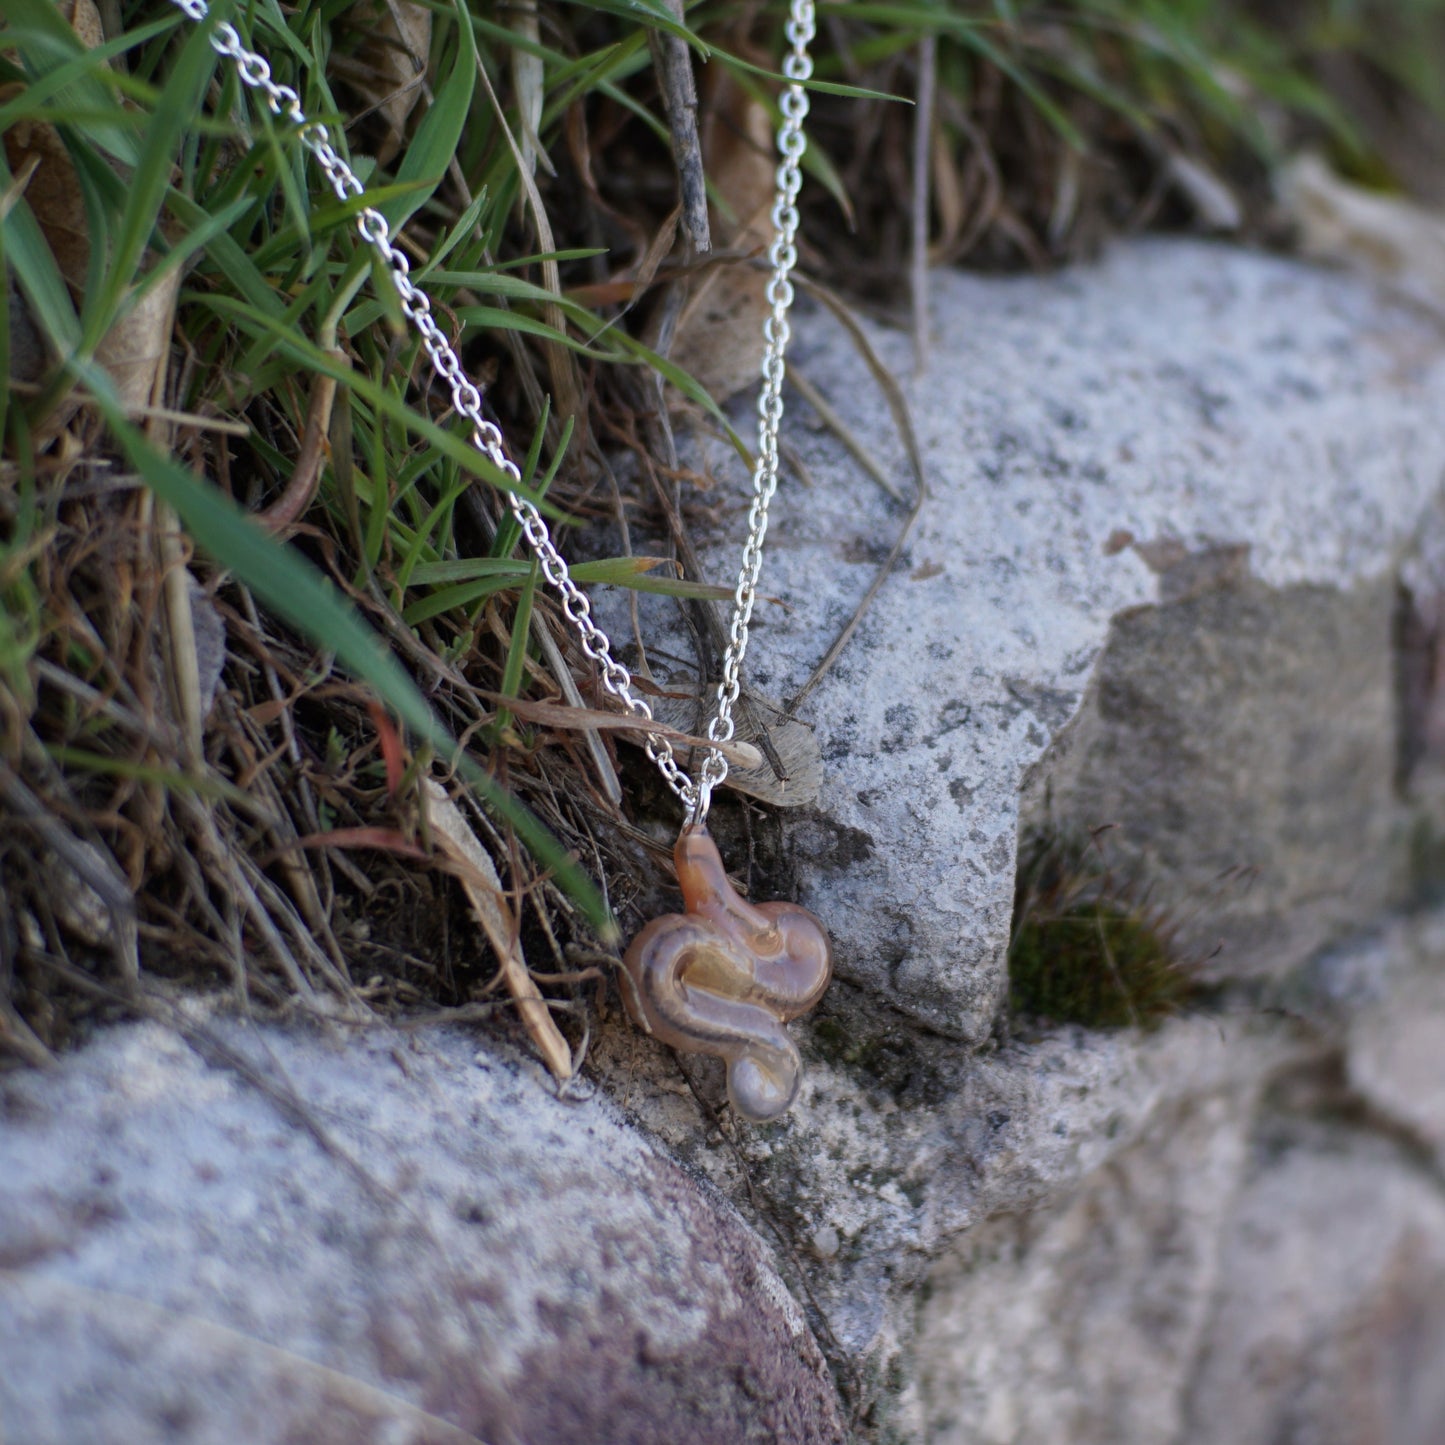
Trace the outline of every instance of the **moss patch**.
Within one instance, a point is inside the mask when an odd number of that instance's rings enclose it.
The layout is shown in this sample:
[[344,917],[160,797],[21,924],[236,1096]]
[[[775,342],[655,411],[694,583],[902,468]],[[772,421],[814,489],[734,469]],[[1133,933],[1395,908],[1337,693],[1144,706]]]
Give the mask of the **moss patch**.
[[1009,956],[1010,1004],[1011,1013],[1098,1028],[1151,1027],[1185,1007],[1199,993],[1195,969],[1177,958],[1173,945],[1173,928],[1166,912],[1147,903],[1147,889],[1111,868],[1100,833],[1081,839],[1040,838],[1021,851]]

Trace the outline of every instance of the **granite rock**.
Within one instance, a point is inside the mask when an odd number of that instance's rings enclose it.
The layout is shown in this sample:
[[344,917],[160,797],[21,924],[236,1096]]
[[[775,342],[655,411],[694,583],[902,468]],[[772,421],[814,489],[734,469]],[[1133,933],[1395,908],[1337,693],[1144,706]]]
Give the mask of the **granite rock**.
[[756,1238],[728,1206],[653,1148],[600,1096],[559,1099],[532,1063],[507,1051],[479,1054],[459,1030],[404,1034],[381,1028],[348,1037],[192,1017],[183,1037],[154,1023],[116,1029],[53,1072],[0,1079],[0,1430],[12,1445],[93,1440],[460,1442],[599,1440],[841,1441],[833,1385],[805,1322]]
[[921,1437],[937,1444],[1069,1441],[1081,1445],[1166,1441],[1251,1445],[1293,1439],[1329,1445],[1426,1445],[1445,1437],[1445,1396],[1438,1362],[1445,1357],[1445,1192],[1407,1147],[1362,1116],[1335,1069],[1319,1061],[1275,1074],[1266,1091],[1232,1084],[1159,1111],[1148,1130],[1057,1204],[1029,1214],[1002,1216],[973,1231],[936,1266],[921,1297],[917,1344]]
[[[1352,1007],[1341,1015],[1347,1038],[1348,1081],[1353,1092],[1375,1116],[1389,1121],[1398,1136],[1445,1171],[1445,928],[1438,913],[1427,913],[1396,923],[1356,951],[1368,967],[1367,991],[1357,986]],[[1337,957],[1332,971],[1337,979],[1342,965]]]
[[[1396,588],[1402,560],[1438,515],[1445,467],[1445,355],[1436,323],[1384,300],[1368,283],[1283,259],[1198,241],[1142,240],[1110,250],[1100,263],[1047,277],[934,276],[929,366],[915,377],[905,335],[877,326],[868,333],[882,360],[905,381],[929,492],[903,555],[841,657],[803,706],[827,764],[818,806],[789,815],[784,853],[798,895],[834,928],[840,973],[934,1030],[975,1043],[989,1037],[1001,1012],[1019,825],[1090,829],[1109,823],[1163,898],[1188,911],[1207,897],[1195,943],[1226,973],[1283,972],[1398,897],[1407,827],[1396,789]],[[777,699],[793,696],[858,604],[905,516],[797,399],[785,435],[808,480],[789,474],[777,498],[761,589],[783,606],[760,606],[748,659],[748,684]],[[828,314],[800,317],[794,362],[898,478],[908,472],[889,407],[856,348]],[[709,524],[699,527],[709,577],[733,574],[746,488],[730,450],[702,445]],[[651,600],[641,630],[659,657],[690,658],[693,646],[667,603]]]
[[[814,907],[834,928],[841,981],[801,1034],[810,1072],[794,1115],[773,1130],[743,1130],[730,1150],[641,1040],[605,1036],[594,1061],[651,1130],[791,1240],[837,1356],[853,1362],[873,1438],[927,1439],[951,1410],[966,1423],[997,1412],[999,1439],[1188,1439],[1190,1372],[1204,1346],[1243,1165],[1261,1136],[1261,1100],[1279,1079],[1333,1062],[1349,1079],[1335,1105],[1368,1114],[1379,1137],[1428,1151],[1439,1134],[1438,950],[1396,910],[1440,897],[1445,758],[1445,436],[1429,419],[1445,396],[1445,349],[1437,326],[1358,280],[1286,260],[1203,243],[1155,240],[1118,247],[1098,265],[1047,278],[934,277],[930,365],[914,377],[904,336],[875,326],[869,339],[905,382],[931,491],[904,554],[839,661],[802,707],[827,762],[818,802],[784,814],[760,880]],[[1111,825],[1110,845],[1168,922],[1181,958],[1207,964],[1219,992],[1208,1019],[1180,1020],[1147,1037],[1005,1024],[1006,958],[1020,833],[1069,837]],[[786,434],[808,480],[785,479],[762,586],[785,606],[763,610],[749,659],[750,680],[779,700],[799,688],[868,585],[904,518],[799,401]],[[959,1335],[915,1300],[943,1292],[955,1243],[1020,1234],[1091,1191],[1107,1197],[1119,1171],[1139,1173],[1135,1242],[1067,1223],[1068,1249],[991,1280],[960,1312],[989,1322]],[[889,410],[840,327],[818,314],[800,320],[797,362],[875,455],[907,475]],[[1054,1366],[969,1397],[972,1349],[1035,1332]],[[720,479],[708,492],[708,575],[729,575],[740,481],[726,452],[701,451]],[[1084,1357],[1090,1316],[1114,1311],[1117,1352],[1174,1355],[1155,1393],[1105,1353]],[[1111,1273],[1146,1284],[1159,1264],[1178,1309],[1136,1313]],[[642,628],[673,659],[689,656],[686,634],[654,603]],[[1322,1210],[1309,1226],[1322,1249],[1357,1227]],[[694,1061],[691,1077],[706,1101],[721,1098],[716,1072]],[[1067,1299],[1049,1263],[1073,1251],[1079,1266]]]

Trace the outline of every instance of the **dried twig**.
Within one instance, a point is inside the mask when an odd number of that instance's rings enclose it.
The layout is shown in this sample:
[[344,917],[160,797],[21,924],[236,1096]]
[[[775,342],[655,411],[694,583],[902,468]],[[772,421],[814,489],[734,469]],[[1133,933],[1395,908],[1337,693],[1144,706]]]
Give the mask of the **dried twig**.
[[491,694],[519,719],[539,726],[565,729],[612,730],[630,733],[640,742],[649,734],[663,737],[675,744],[702,750],[717,750],[733,765],[747,769],[761,768],[766,761],[760,749],[745,741],[716,742],[657,721],[643,725],[635,714],[591,709],[579,705],[561,706],[550,703]]
[[[705,176],[697,123],[698,100],[690,53],[686,42],[676,36],[653,29],[649,33],[650,45],[668,120],[674,158],[677,169],[684,228],[691,246],[698,253],[707,253],[711,246]],[[680,24],[685,20],[683,0],[660,0],[663,6]]]
[[[320,480],[332,410],[337,388],[337,379],[326,373],[317,373],[314,377],[306,422],[292,475],[279,498],[257,516],[259,522],[273,532],[283,534],[298,522],[313,500]],[[341,353],[333,352],[333,357],[340,357]]]

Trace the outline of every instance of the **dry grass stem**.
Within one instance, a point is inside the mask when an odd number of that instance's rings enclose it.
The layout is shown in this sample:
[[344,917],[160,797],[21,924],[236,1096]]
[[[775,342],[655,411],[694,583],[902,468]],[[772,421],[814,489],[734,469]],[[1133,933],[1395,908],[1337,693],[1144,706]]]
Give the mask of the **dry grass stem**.
[[907,497],[894,481],[888,470],[865,445],[840,414],[800,368],[795,367],[790,373],[789,382],[867,473],[891,499],[907,505]]
[[[674,35],[653,30],[649,37],[667,116],[678,177],[682,223],[692,249],[701,255],[712,249],[708,210],[706,179],[697,121],[698,101],[691,55],[686,42]],[[685,23],[683,0],[662,0],[665,9],[680,23]]]
[[569,1079],[573,1073],[572,1052],[551,1017],[551,1012],[522,956],[517,921],[509,909],[494,863],[442,786],[425,777],[419,782],[427,805],[427,816],[437,844],[446,858],[452,863],[474,913],[495,954],[505,985],[517,1004],[522,1022],[550,1071],[559,1080]]

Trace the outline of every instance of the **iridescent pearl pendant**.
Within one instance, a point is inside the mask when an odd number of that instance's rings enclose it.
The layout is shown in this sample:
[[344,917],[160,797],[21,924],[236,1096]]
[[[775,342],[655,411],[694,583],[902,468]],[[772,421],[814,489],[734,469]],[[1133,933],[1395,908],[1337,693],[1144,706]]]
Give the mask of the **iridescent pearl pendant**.
[[812,913],[787,901],[752,905],[732,888],[717,848],[704,826],[694,824],[683,829],[673,855],[686,911],[652,919],[631,942],[623,961],[632,986],[622,989],[630,1012],[641,1027],[672,1047],[725,1059],[729,1096],[736,1113],[753,1122],[770,1122],[786,1112],[795,1100],[801,1079],[801,1057],[784,1024],[812,1009],[827,988],[831,975],[831,949],[826,930]]

